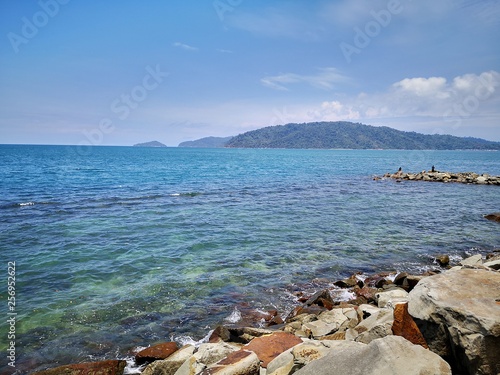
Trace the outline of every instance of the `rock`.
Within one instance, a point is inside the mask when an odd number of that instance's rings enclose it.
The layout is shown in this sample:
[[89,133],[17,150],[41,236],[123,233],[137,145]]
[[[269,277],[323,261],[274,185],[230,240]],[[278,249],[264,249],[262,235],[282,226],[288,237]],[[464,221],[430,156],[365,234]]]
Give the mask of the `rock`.
[[347,329],[345,339],[348,340],[360,342],[366,344],[376,339],[384,337],[388,335],[392,335],[392,327],[394,319],[392,309],[379,309],[378,311],[374,312],[355,327],[353,328]]
[[482,256],[479,254],[475,254],[477,255],[472,256],[461,261],[460,262],[461,265],[464,266],[473,266],[482,265]]
[[335,332],[339,329],[344,322],[348,321],[348,317],[343,314],[343,309],[332,309],[331,311],[327,311],[322,313],[318,316],[318,320],[303,324],[303,331],[307,332],[309,331],[314,338],[318,338]]
[[374,341],[367,345],[360,344],[343,348],[339,347],[326,356],[310,363],[295,373],[297,375],[356,375],[360,374],[367,375],[420,375],[424,374],[441,375],[451,375],[451,370],[448,364],[436,354],[417,345],[412,344],[404,338],[397,336],[388,336]]
[[500,286],[500,273],[493,271],[489,271],[474,269],[460,269],[428,277],[422,280],[410,294],[409,313],[414,318],[429,346],[432,351],[446,358],[453,368],[459,369],[465,374],[497,374],[500,370],[500,305],[498,301]]
[[408,312],[408,303],[403,304],[397,304],[394,309],[394,321],[392,327],[392,331],[394,335],[401,336],[416,345],[420,345],[428,350],[428,346],[420,330],[411,316]]
[[137,353],[135,357],[135,362],[139,365],[157,360],[165,359],[175,352],[178,348],[176,342],[169,342],[165,343],[162,343],[145,349]]
[[448,255],[437,255],[435,259],[437,262],[441,267],[445,267],[449,265],[450,259]]
[[207,366],[211,364],[215,363],[221,360],[230,354],[236,351],[240,350],[241,347],[234,344],[223,342],[218,343],[205,343],[200,345],[194,356],[198,362],[203,364]]
[[484,216],[486,219],[498,222],[500,222],[500,212],[496,212]]
[[255,352],[261,362],[261,366],[265,368],[269,362],[280,354],[290,348],[303,342],[300,338],[292,334],[285,332],[275,332],[273,334],[256,338],[244,347],[244,349]]
[[318,341],[314,340],[300,344],[282,353],[268,364],[267,371],[267,375],[288,375],[293,373],[315,360],[330,355],[335,355],[335,350],[340,348],[344,349],[352,347],[357,347],[365,344],[362,344],[350,341],[336,341],[324,340]]
[[254,352],[243,349],[232,353],[212,366],[206,369],[201,372],[202,375],[211,375],[215,374],[222,375],[259,375],[260,369],[259,360],[258,356]]
[[183,364],[184,363],[191,358],[195,350],[195,347],[191,345],[186,345],[179,349],[171,355],[165,360],[158,360],[153,362],[146,366],[146,367],[141,374],[144,375],[174,375]]
[[484,263],[483,265],[486,267],[487,267],[491,268],[495,270],[499,270],[500,268],[500,259],[496,260],[490,261]]
[[397,288],[383,292],[376,293],[375,297],[379,308],[382,308],[389,304],[389,305],[393,305],[399,302],[408,302],[408,293],[404,289],[398,288]]
[[355,292],[357,296],[365,298],[367,302],[375,302],[375,294],[377,293],[377,289],[375,288],[364,286],[364,287],[360,289],[356,289]]
[[34,373],[33,375],[122,375],[126,364],[126,360],[105,360],[105,361],[81,363],[61,366],[54,368]]
[[317,305],[324,308],[329,309],[334,306],[334,302],[328,289],[323,290],[316,293],[305,302],[305,306]]

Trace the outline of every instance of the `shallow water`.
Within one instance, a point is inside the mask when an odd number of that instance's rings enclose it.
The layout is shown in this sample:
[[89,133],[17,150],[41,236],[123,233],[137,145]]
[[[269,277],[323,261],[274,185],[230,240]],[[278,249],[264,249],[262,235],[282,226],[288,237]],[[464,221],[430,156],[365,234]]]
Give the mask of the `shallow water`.
[[[296,150],[269,150],[97,147],[82,156],[76,148],[61,146],[0,146],[0,253],[6,269],[8,261],[16,261],[16,336],[18,373],[66,363],[107,358],[125,358],[133,348],[167,340],[202,339],[211,327],[233,313],[236,306],[246,303],[265,310],[275,308],[285,315],[295,302],[289,290],[311,287],[313,278],[336,279],[357,271],[406,270],[415,272],[432,266],[432,256],[442,252],[459,257],[500,247],[499,224],[484,219],[482,215],[500,210],[500,187],[387,180],[373,181],[372,176],[399,169],[415,172],[431,168],[455,172],[470,171],[500,175],[500,152],[469,151]],[[1,302],[7,312],[6,286],[3,282]],[[7,337],[7,325],[2,323],[1,337]],[[6,340],[1,339],[0,351],[7,352]]]

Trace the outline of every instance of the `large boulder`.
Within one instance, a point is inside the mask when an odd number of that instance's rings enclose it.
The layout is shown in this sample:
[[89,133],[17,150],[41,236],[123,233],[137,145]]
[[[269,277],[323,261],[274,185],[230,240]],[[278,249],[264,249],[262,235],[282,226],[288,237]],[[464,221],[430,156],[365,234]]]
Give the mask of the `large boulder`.
[[338,347],[328,355],[310,363],[295,373],[297,375],[356,375],[360,374],[367,375],[419,375],[423,374],[442,375],[452,375],[451,370],[448,364],[436,354],[418,345],[414,345],[402,337],[398,336],[387,336],[381,339],[377,339],[368,344],[361,344],[354,346]]
[[478,269],[458,269],[425,278],[410,292],[409,312],[416,322],[423,334],[431,350],[446,358],[453,367],[465,374],[500,374],[500,305],[499,301],[500,281],[500,273]]
[[95,362],[91,362],[76,364],[66,365],[34,373],[33,375],[122,375],[127,362],[123,360],[104,360],[106,361]]

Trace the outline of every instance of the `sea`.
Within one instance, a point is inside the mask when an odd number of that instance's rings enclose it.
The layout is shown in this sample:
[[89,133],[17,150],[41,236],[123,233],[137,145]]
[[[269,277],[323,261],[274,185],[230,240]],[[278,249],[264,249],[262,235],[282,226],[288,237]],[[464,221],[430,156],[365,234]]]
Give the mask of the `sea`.
[[430,170],[486,173],[500,176],[500,151],[219,149],[115,147],[94,147],[83,149],[74,146],[0,145],[0,220],[1,292],[0,373],[22,374],[70,363],[111,359],[129,359],[128,373],[138,372],[130,360],[136,350],[159,342],[200,343],[217,324],[237,320],[243,305],[264,311],[277,310],[282,317],[297,305],[295,290],[311,291],[332,285],[334,281],[360,271],[367,275],[381,271],[418,273],[439,267],[433,259],[438,254],[448,254],[454,262],[473,254],[486,254],[500,247],[500,224],[484,219],[485,214],[500,211],[500,186],[373,179],[388,172]]

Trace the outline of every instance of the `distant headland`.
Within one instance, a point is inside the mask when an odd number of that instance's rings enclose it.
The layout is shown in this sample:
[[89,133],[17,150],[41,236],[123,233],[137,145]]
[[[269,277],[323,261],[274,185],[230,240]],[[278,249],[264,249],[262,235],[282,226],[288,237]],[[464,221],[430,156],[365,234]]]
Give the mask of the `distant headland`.
[[167,147],[166,145],[160,142],[156,141],[152,141],[148,142],[135,144],[132,146],[137,147]]
[[442,134],[424,134],[397,130],[386,126],[373,126],[343,121],[331,122],[293,123],[284,125],[270,126],[243,133],[233,137],[223,138],[209,137],[194,141],[181,143],[178,147],[216,147],[239,148],[330,149],[389,149],[422,150],[500,150],[500,143],[472,137],[460,137]]

